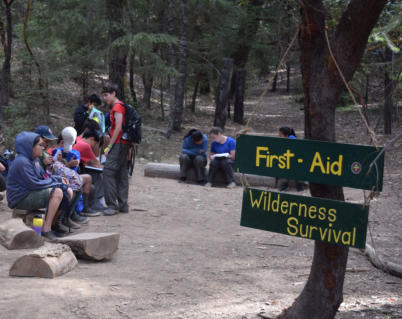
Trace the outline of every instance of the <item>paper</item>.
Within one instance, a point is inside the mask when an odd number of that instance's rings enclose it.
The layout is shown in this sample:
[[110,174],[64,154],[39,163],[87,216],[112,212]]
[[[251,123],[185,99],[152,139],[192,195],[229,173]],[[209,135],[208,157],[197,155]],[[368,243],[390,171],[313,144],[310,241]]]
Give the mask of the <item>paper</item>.
[[216,153],[218,154],[214,154],[213,157],[214,158],[229,158],[230,156],[230,154],[228,153]]
[[103,171],[103,167],[96,167],[85,165],[87,166],[83,166],[87,169],[94,170],[102,172]]

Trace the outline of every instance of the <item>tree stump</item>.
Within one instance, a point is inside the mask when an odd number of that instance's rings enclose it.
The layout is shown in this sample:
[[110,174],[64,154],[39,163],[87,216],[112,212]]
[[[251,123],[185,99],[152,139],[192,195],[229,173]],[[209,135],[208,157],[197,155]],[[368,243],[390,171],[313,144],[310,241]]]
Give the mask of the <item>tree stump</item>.
[[10,276],[54,278],[64,274],[75,268],[78,263],[76,258],[69,247],[65,245],[48,243],[37,250],[23,256],[16,260],[12,266],[9,273]]
[[21,219],[11,219],[0,225],[0,243],[9,250],[18,249],[38,248],[38,247],[42,246],[44,241],[42,237],[37,234],[34,230],[26,226]]
[[56,241],[67,245],[71,248],[75,255],[79,258],[97,261],[108,259],[115,253],[118,248],[119,242],[119,233],[81,233],[79,234],[62,238],[58,238]]

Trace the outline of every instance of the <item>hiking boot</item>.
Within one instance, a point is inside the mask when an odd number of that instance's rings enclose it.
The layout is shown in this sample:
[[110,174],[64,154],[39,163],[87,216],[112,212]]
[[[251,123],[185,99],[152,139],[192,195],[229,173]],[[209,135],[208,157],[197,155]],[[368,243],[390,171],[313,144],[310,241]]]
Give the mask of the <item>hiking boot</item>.
[[103,215],[107,216],[111,216],[117,214],[119,211],[117,209],[110,207],[108,207],[104,209],[102,213],[103,213]]
[[70,219],[72,218],[64,218],[63,221],[63,225],[64,225],[70,228],[75,229],[79,229],[81,228],[78,223],[75,223],[75,222]]
[[208,183],[206,181],[202,180],[198,181],[197,180],[197,184],[201,186],[204,186]]
[[227,188],[231,189],[236,187],[237,186],[235,182],[232,181],[232,182],[227,185],[226,188]]
[[120,208],[119,211],[121,213],[128,213],[129,212],[129,208],[127,207],[123,208]]
[[56,240],[58,236],[51,230],[51,231],[46,232],[42,232],[41,234],[44,239],[44,240],[49,241],[54,241]]
[[56,223],[55,225],[52,225],[51,229],[57,237],[62,237],[66,236],[69,232],[69,228],[68,228],[60,223]]
[[91,208],[87,208],[86,211],[82,211],[81,213],[83,216],[92,217],[96,217],[101,215],[101,213],[96,211]]
[[85,217],[80,215],[75,212],[73,212],[71,216],[71,220],[76,223],[83,224],[87,224],[89,220],[88,217]]

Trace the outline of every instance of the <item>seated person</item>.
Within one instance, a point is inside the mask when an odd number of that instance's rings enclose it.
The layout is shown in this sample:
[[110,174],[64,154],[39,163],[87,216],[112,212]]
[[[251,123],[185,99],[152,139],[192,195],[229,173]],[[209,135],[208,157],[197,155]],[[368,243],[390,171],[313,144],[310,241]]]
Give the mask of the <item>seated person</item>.
[[210,131],[210,138],[214,141],[211,143],[210,156],[209,182],[206,186],[211,186],[212,181],[219,170],[223,172],[225,177],[226,187],[231,188],[235,187],[233,168],[232,166],[234,162],[235,158],[236,140],[228,136],[223,135],[223,130],[218,127],[213,127]]
[[[97,168],[101,169],[102,165],[96,157],[94,151],[99,147],[100,139],[101,139],[99,131],[91,130],[85,130],[82,139],[78,140],[77,138],[77,143],[73,147],[73,149],[79,151],[81,155],[81,172],[88,174],[92,177],[93,199],[90,203],[90,207],[96,211],[101,211],[105,208],[101,202],[102,197],[104,197],[103,179],[103,175],[101,170],[93,169],[93,167]],[[91,169],[88,166],[92,167]]]
[[[280,179],[276,178],[276,183],[279,189],[279,191],[284,191],[289,189],[289,186],[292,182],[292,184],[296,184],[296,187],[297,191],[303,191],[305,186],[305,183],[300,181],[285,179]],[[295,139],[297,138],[294,129],[289,127],[284,126],[279,128],[279,136],[283,138]]]
[[57,139],[55,135],[54,136],[51,130],[48,126],[43,125],[37,127],[34,132],[42,137],[44,142],[45,148],[46,150],[52,142]]
[[207,153],[208,141],[207,136],[200,131],[201,130],[192,129],[185,135],[182,144],[182,154],[180,157],[180,178],[179,182],[184,182],[186,179],[187,169],[190,167],[194,167],[196,172],[197,184],[203,185],[206,183],[205,178],[205,169],[207,162]]
[[[6,182],[4,177],[2,173],[6,171],[6,167],[1,163],[0,164],[0,192],[4,191],[5,189],[6,191]],[[3,198],[3,195],[0,194],[0,200],[4,199]]]
[[38,159],[42,154],[45,147],[44,141],[38,134],[30,132],[23,132],[17,135],[15,142],[15,150],[18,155],[11,164],[9,169],[7,181],[7,197],[8,205],[11,209],[34,210],[48,207],[44,222],[42,229],[42,236],[50,240],[54,240],[59,235],[51,230],[52,224],[56,217],[59,208],[63,208],[64,211],[69,208],[68,201],[69,199],[64,190],[68,188],[61,185],[68,183],[59,176],[52,176],[49,178],[44,178]]
[[[52,154],[53,158],[57,152],[61,152],[62,158],[66,160],[66,166],[75,171],[78,172],[80,162],[81,158],[80,152],[74,149],[73,148],[77,135],[76,130],[72,127],[65,127],[61,133],[62,137],[62,141],[58,144],[64,146],[53,149]],[[92,209],[89,205],[89,196],[91,189],[92,179],[89,174],[80,174],[83,180],[83,184],[82,188],[84,209],[83,207],[82,215],[89,217],[93,217],[100,216],[100,213]]]

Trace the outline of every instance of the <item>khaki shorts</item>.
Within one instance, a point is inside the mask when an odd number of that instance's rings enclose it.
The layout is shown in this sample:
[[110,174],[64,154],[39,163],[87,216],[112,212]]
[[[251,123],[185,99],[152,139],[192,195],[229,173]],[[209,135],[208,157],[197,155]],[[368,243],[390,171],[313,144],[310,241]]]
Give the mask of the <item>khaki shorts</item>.
[[44,208],[48,205],[50,194],[49,188],[45,188],[47,189],[37,190],[39,191],[33,191],[30,193],[23,199],[17,204],[15,208],[23,210],[34,210]]

